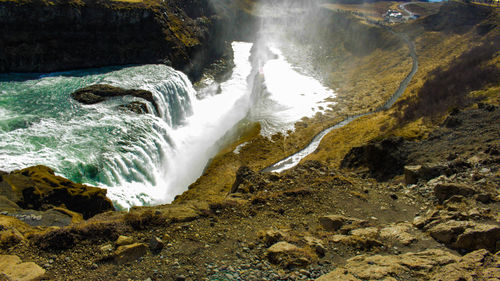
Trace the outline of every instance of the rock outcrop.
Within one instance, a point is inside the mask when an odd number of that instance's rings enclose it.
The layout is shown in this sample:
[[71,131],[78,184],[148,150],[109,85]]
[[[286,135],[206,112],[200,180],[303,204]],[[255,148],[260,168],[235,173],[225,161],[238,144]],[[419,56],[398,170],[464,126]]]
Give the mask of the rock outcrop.
[[282,241],[277,243],[276,243],[267,249],[267,255],[271,263],[276,264],[288,268],[299,267],[308,265],[311,261],[315,259],[314,255],[306,250],[295,245],[287,242]]
[[22,262],[18,256],[12,255],[0,255],[0,279],[3,280],[33,281],[37,280],[41,280],[45,274],[45,270],[36,264],[32,262]]
[[406,159],[406,153],[403,148],[403,144],[404,142],[402,138],[390,138],[378,142],[374,142],[358,147],[352,148],[343,159],[340,166],[343,168],[357,168],[364,167],[368,168],[370,175],[378,180],[386,180],[394,176],[402,173]]
[[[96,84],[79,89],[71,94],[71,97],[75,100],[83,104],[94,104],[99,103],[111,98],[116,97],[130,96],[140,98],[151,103],[157,112],[161,112],[157,103],[154,99],[153,95],[150,91],[135,89],[125,89],[105,84]],[[134,112],[139,113],[147,113],[147,108],[144,103],[133,102],[126,105],[122,106]]]
[[419,280],[474,280],[494,280],[500,277],[500,273],[497,267],[498,263],[498,256],[494,256],[485,250],[479,250],[466,255],[462,257],[442,250],[433,249],[414,253],[412,252],[400,255],[389,255],[385,256],[379,255],[368,256],[368,255],[357,256],[348,260],[346,265],[320,277],[317,281],[349,280],[353,281],[364,280],[397,280],[392,276],[397,276],[404,279],[413,280],[416,278]]
[[89,218],[99,213],[111,210],[114,210],[112,203],[106,196],[106,190],[99,188],[76,183],[62,177],[56,176],[53,170],[45,166],[39,165],[12,172],[1,176],[0,186],[2,193],[10,200],[25,209],[46,210],[62,206],[72,211],[82,214],[84,218]]

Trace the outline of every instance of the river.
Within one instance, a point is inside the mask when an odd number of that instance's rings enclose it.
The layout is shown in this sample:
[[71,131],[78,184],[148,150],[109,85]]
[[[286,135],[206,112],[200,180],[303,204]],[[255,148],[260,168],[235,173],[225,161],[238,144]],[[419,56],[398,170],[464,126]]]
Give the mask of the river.
[[[0,170],[9,171],[39,164],[47,165],[63,176],[75,181],[106,188],[110,198],[119,209],[125,209],[131,206],[160,204],[170,202],[200,176],[207,163],[231,137],[227,132],[235,129],[242,120],[247,123],[260,122],[264,136],[293,129],[293,124],[303,117],[309,117],[323,110],[330,102],[323,102],[326,98],[335,96],[333,91],[323,86],[315,79],[304,74],[289,63],[278,47],[269,42],[250,43],[244,42],[233,42],[235,66],[229,79],[219,85],[212,84],[197,93],[188,79],[184,74],[164,65],[149,65],[105,68],[44,74],[5,74],[0,76]],[[120,105],[138,99],[133,97],[117,98],[95,105],[83,105],[71,99],[70,94],[80,88],[97,83],[103,83],[130,89],[142,89],[151,91],[161,110],[157,116],[150,114],[137,114],[121,109]]]

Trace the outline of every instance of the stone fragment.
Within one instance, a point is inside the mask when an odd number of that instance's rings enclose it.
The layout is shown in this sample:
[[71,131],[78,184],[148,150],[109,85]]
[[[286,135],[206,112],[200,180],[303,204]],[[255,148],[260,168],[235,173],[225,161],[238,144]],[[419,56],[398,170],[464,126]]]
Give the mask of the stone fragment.
[[287,242],[283,241],[276,243],[267,249],[267,256],[270,262],[287,268],[307,266],[309,264],[314,260],[315,260],[315,256],[309,252],[305,250]]
[[118,246],[129,245],[134,243],[134,239],[133,238],[128,236],[120,235],[117,239],[115,243]]
[[345,281],[361,281],[361,279],[357,278],[346,270],[342,268],[337,268],[339,269],[334,270],[329,273],[323,275],[316,279],[314,280],[319,281],[336,281],[340,280]]
[[44,277],[45,273],[44,269],[32,262],[25,262],[23,263],[19,257],[14,255],[0,255],[0,279],[3,275],[8,280],[31,281],[40,280]]
[[260,231],[258,235],[259,237],[263,242],[266,246],[270,246],[285,238],[287,236],[286,235],[283,231],[271,229],[272,230]]
[[358,248],[367,249],[374,247],[381,246],[383,245],[383,243],[374,238],[365,237],[352,235],[333,235],[329,237],[329,240],[334,243],[338,243],[347,245]]
[[348,225],[354,227],[354,228],[359,227],[360,227],[366,224],[366,221],[360,220],[356,218],[344,217],[346,216],[338,215],[328,215],[320,218],[319,221],[323,228],[328,231],[336,231]]
[[100,249],[102,252],[107,253],[112,251],[113,250],[113,246],[111,244],[107,244],[102,246],[101,245]]
[[368,228],[363,228],[355,229],[351,231],[351,235],[363,238],[368,238],[375,239],[377,238],[379,233],[379,229],[376,227],[366,227]]
[[450,220],[436,225],[429,230],[430,235],[435,239],[441,243],[448,244],[455,240],[458,235],[464,232],[467,227],[469,227],[469,222],[461,221]]
[[411,184],[415,184],[418,182],[419,176],[419,172],[422,167],[421,165],[408,165],[404,167],[405,184],[406,183],[407,185]]
[[431,179],[435,178],[445,173],[448,167],[442,164],[436,163],[437,164],[414,165],[409,165],[404,167],[404,171],[405,181],[406,184],[416,184],[420,180],[427,181]]
[[307,245],[311,247],[311,248],[315,250],[316,254],[318,254],[318,256],[322,257],[324,256],[326,252],[326,248],[324,246],[322,241],[321,240],[311,236],[305,236],[304,239]]
[[412,252],[399,255],[362,255],[354,257],[348,260],[345,266],[338,268],[331,272],[322,276],[316,280],[324,281],[331,280],[351,280],[355,281],[362,280],[394,280],[394,275],[401,278],[404,276],[413,276],[420,280],[428,280],[430,276],[435,270],[447,265],[458,262],[460,257],[445,251],[434,249],[424,251],[415,253]]
[[142,243],[133,243],[135,244],[126,245],[118,247],[114,254],[114,259],[117,264],[122,264],[134,261],[143,256],[147,253],[147,249],[148,247],[146,244]]
[[[500,279],[500,268],[494,264],[498,261],[498,257],[493,257],[486,249],[481,249],[470,253],[462,257],[458,262],[449,264],[436,271],[430,280],[437,281],[452,281],[477,280],[478,275],[482,277],[481,280],[496,280]],[[492,260],[493,258],[493,262],[489,262]]]
[[396,241],[404,245],[408,245],[417,240],[415,236],[409,233],[411,226],[409,223],[401,223],[392,226],[386,227],[380,230],[380,238],[383,240],[387,239],[390,240]]
[[465,250],[470,251],[481,249],[486,249],[496,253],[499,249],[498,241],[500,241],[500,226],[496,225],[487,224],[479,223],[475,223],[472,228],[467,229],[461,234],[457,237],[456,241],[452,245],[453,248]]
[[149,247],[151,251],[151,252],[155,253],[159,253],[164,247],[164,243],[160,238],[156,237],[152,237],[149,241]]
[[476,192],[475,191],[474,189],[468,186],[462,184],[448,183],[440,183],[442,184],[437,184],[434,189],[434,194],[439,201],[441,203],[454,195],[461,195],[467,197],[472,195]]

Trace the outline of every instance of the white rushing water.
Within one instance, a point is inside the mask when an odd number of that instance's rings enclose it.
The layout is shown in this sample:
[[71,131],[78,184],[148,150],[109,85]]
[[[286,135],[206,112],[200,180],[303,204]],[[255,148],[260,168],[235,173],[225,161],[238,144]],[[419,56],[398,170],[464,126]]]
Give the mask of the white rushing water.
[[327,99],[335,98],[335,93],[330,89],[324,86],[317,80],[309,76],[302,74],[289,63],[279,49],[272,43],[262,45],[262,52],[270,52],[271,56],[267,55],[267,60],[263,61],[260,73],[263,85],[262,94],[256,104],[251,110],[251,116],[252,120],[260,122],[262,126],[262,135],[266,136],[270,136],[278,132],[286,134],[289,129],[293,131],[295,123],[304,117],[311,117],[318,113],[324,113],[328,106],[335,104]]
[[[0,170],[12,170],[39,164],[43,164],[53,168],[57,173],[75,181],[107,188],[109,196],[118,207],[125,208],[136,205],[146,205],[170,202],[200,176],[207,163],[230,138],[238,137],[227,133],[236,127],[239,122],[261,122],[263,135],[268,136],[293,129],[293,124],[303,117],[309,117],[324,110],[328,104],[323,99],[334,97],[334,93],[312,78],[302,74],[290,64],[275,45],[261,43],[252,49],[252,43],[233,42],[235,67],[230,78],[219,85],[210,85],[203,89],[203,98],[198,98],[190,82],[184,74],[164,65],[151,65],[59,73],[40,76],[6,75],[0,77]],[[95,105],[82,105],[71,99],[70,93],[82,87],[102,83],[130,89],[142,89],[151,91],[160,109],[157,115],[149,114],[136,114],[120,109],[118,105],[142,99],[129,97],[117,98]]]

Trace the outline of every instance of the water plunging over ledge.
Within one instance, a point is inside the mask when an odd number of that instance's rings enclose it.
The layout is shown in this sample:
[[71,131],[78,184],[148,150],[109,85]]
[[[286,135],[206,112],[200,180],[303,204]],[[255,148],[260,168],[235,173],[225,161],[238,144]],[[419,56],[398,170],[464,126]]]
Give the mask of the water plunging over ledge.
[[[230,78],[216,87],[204,91],[203,97],[198,98],[190,82],[184,74],[164,65],[150,65],[63,72],[40,75],[8,74],[0,76],[0,170],[12,170],[40,164],[49,166],[59,174],[72,180],[106,188],[109,196],[118,208],[126,208],[136,205],[148,205],[170,202],[200,176],[209,159],[219,152],[228,132],[242,120],[261,123],[264,136],[293,129],[293,124],[303,117],[314,115],[328,105],[322,100],[335,94],[329,89],[324,87],[317,81],[296,71],[286,60],[278,48],[267,42],[252,48],[253,43],[235,42],[233,46],[235,67]],[[82,105],[71,99],[70,93],[85,86],[102,83],[129,89],[142,89],[151,91],[160,109],[158,116],[147,114],[140,115],[121,109],[120,105],[135,101],[146,101],[131,97],[115,98],[96,105]]]

